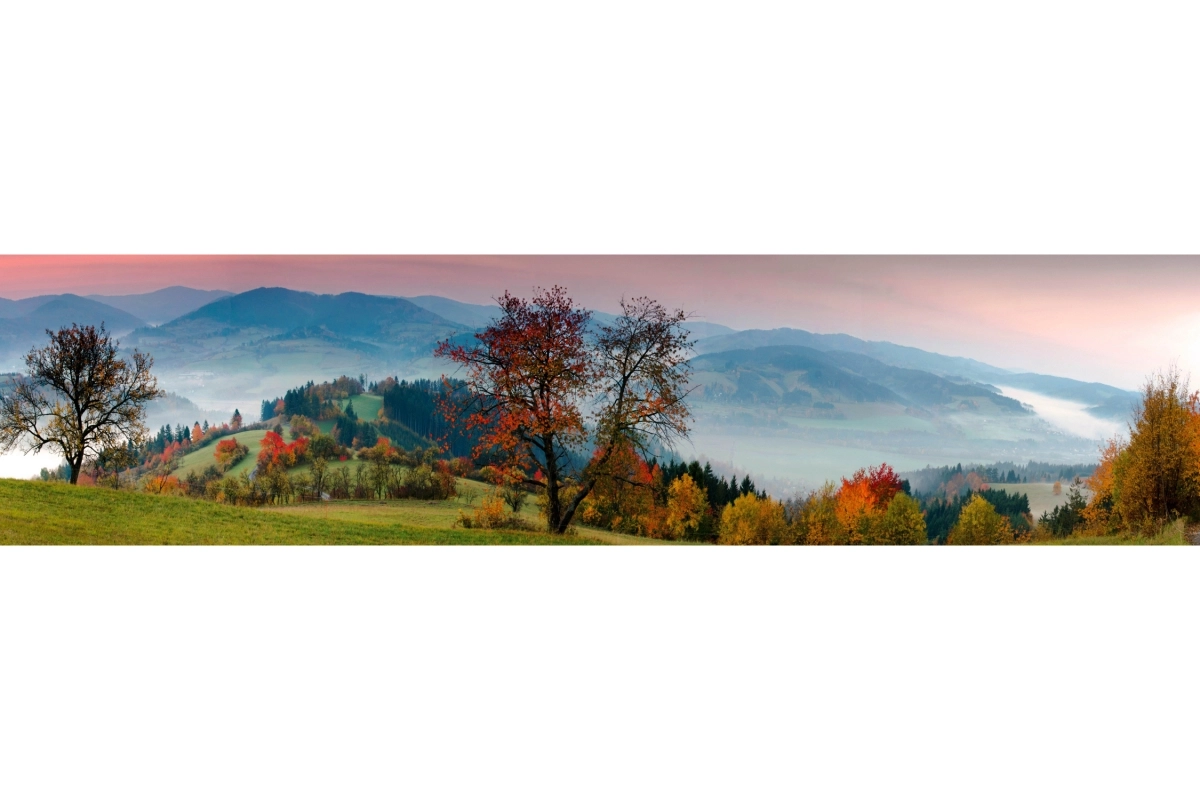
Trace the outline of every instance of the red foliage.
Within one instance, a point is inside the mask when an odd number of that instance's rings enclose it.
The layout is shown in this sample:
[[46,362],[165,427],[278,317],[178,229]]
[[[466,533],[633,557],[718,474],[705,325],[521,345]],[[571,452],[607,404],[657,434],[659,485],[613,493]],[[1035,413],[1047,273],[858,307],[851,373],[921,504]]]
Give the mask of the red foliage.
[[862,494],[874,509],[884,509],[895,495],[902,490],[902,481],[891,466],[884,463],[876,467],[857,470],[849,481],[843,477],[841,491],[850,494]]
[[503,316],[476,336],[481,346],[467,348],[442,342],[435,354],[465,368],[470,405],[464,408],[454,393],[443,394],[442,409],[447,418],[480,435],[473,457],[495,449],[510,459],[509,468],[529,469],[535,466],[533,447],[556,462],[575,444],[584,441],[584,420],[579,407],[597,373],[585,339],[590,312],[576,307],[560,286],[540,292],[529,302],[506,292],[499,301]]
[[280,467],[286,469],[292,467],[307,454],[309,439],[302,437],[288,445],[281,436],[273,431],[268,431],[261,441],[262,449],[259,454],[257,464],[260,469],[265,468]]

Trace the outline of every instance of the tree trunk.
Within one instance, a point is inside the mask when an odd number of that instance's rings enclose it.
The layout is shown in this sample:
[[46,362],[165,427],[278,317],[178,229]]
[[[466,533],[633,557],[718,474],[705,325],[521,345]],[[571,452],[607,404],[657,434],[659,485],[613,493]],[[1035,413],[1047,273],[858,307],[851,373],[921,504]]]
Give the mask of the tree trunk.
[[80,455],[75,458],[69,460],[69,464],[71,472],[70,479],[70,484],[77,486],[82,466],[83,458],[82,452]]
[[562,516],[557,531],[559,533],[565,533],[571,522],[579,506],[594,487],[596,481],[592,480],[582,486],[566,509],[562,512]]
[[561,533],[560,524],[562,516],[562,510],[558,479],[556,454],[552,437],[546,436],[543,440],[543,451],[546,461],[546,481],[548,529],[553,532]]

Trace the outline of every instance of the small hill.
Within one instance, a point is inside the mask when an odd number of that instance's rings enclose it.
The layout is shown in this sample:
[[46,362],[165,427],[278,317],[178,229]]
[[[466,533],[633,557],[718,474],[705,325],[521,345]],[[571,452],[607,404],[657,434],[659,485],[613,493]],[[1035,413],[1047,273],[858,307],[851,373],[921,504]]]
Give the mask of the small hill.
[[88,295],[87,298],[124,311],[143,320],[148,324],[159,325],[184,315],[214,301],[232,294],[222,290],[200,290],[182,286],[172,286],[159,290],[141,294],[119,295]]

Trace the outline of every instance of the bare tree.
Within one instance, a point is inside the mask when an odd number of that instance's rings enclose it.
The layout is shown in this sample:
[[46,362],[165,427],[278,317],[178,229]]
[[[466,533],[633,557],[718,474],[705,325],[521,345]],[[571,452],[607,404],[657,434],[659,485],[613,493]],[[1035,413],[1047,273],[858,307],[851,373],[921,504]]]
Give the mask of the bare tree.
[[25,357],[27,375],[21,376],[10,393],[0,398],[0,453],[21,446],[26,453],[37,453],[47,448],[61,453],[71,467],[70,483],[77,483],[85,460],[129,443],[140,444],[146,436],[145,403],[162,395],[151,372],[153,358],[135,350],[127,360],[117,358],[119,342],[113,340],[102,323],[98,332],[93,326],[61,328],[58,332],[46,331],[50,338],[49,346],[32,350]]
[[583,472],[578,490],[564,511],[559,530],[565,530],[580,505],[599,481],[610,474],[609,465],[623,448],[631,448],[647,458],[651,444],[670,445],[687,436],[692,415],[687,403],[691,345],[686,327],[687,314],[681,310],[669,311],[654,299],[639,297],[621,301],[622,314],[610,325],[601,326],[593,347],[599,380],[593,402],[593,436],[596,446],[595,454]]

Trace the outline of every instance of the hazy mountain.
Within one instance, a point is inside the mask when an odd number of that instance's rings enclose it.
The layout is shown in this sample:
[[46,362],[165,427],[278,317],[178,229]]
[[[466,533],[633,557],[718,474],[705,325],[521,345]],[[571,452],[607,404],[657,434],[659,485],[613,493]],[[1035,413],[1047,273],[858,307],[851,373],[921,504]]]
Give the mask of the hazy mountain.
[[306,381],[328,379],[343,375],[427,377],[438,374],[443,365],[432,363],[432,352],[438,341],[469,331],[469,327],[450,321],[403,298],[351,293],[324,295],[278,288],[262,288],[221,298],[159,327],[138,329],[123,344],[137,347],[154,355],[157,370],[173,388],[211,407],[255,403]]
[[412,303],[448,320],[470,328],[479,328],[484,327],[491,323],[499,314],[499,306],[466,303],[439,296],[426,295],[404,298]]
[[6,301],[0,308],[4,315],[0,317],[0,368],[14,368],[18,366],[22,356],[35,346],[44,345],[47,341],[46,329],[55,330],[73,324],[98,326],[103,322],[110,333],[122,335],[143,324],[141,319],[113,307],[71,293],[30,298],[18,301]]
[[[469,304],[443,297],[426,295],[406,298],[413,303],[454,322],[473,328],[485,327],[499,316],[498,305]],[[698,320],[689,320],[685,326],[691,333],[694,340],[734,333],[734,329],[715,323]],[[608,324],[615,320],[618,316],[605,312],[593,311],[593,320],[602,324]]]
[[1137,393],[1106,385],[1032,373],[1019,373],[993,366],[973,359],[948,356],[882,341],[867,341],[843,334],[816,334],[797,329],[782,328],[771,330],[748,330],[704,339],[697,344],[697,353],[710,353],[769,346],[798,345],[825,352],[839,351],[864,355],[890,366],[924,371],[962,383],[973,382],[1016,388],[1087,405],[1088,411],[1096,416],[1113,419],[1125,419],[1138,397]]
[[928,410],[946,407],[978,408],[983,400],[988,407],[1004,413],[1029,414],[1019,402],[1002,396],[990,387],[976,383],[954,382],[928,372],[891,366],[862,354],[835,351],[823,352],[804,346],[769,346],[743,350],[731,350],[695,357],[692,361],[697,398],[746,405],[812,407],[816,404],[885,403]]
[[810,488],[869,464],[888,463],[899,469],[914,469],[937,463],[1045,460],[1060,463],[1082,463],[1095,457],[1098,440],[1064,427],[985,383],[899,366],[859,353],[791,345],[776,345],[710,353],[693,358],[691,404],[696,418],[688,441],[693,455],[720,459],[761,475],[785,478]]
[[158,325],[184,315],[220,298],[228,296],[232,293],[221,290],[199,290],[181,286],[174,286],[148,293],[113,296],[103,295],[88,295],[88,299],[106,304],[138,317],[150,325]]

